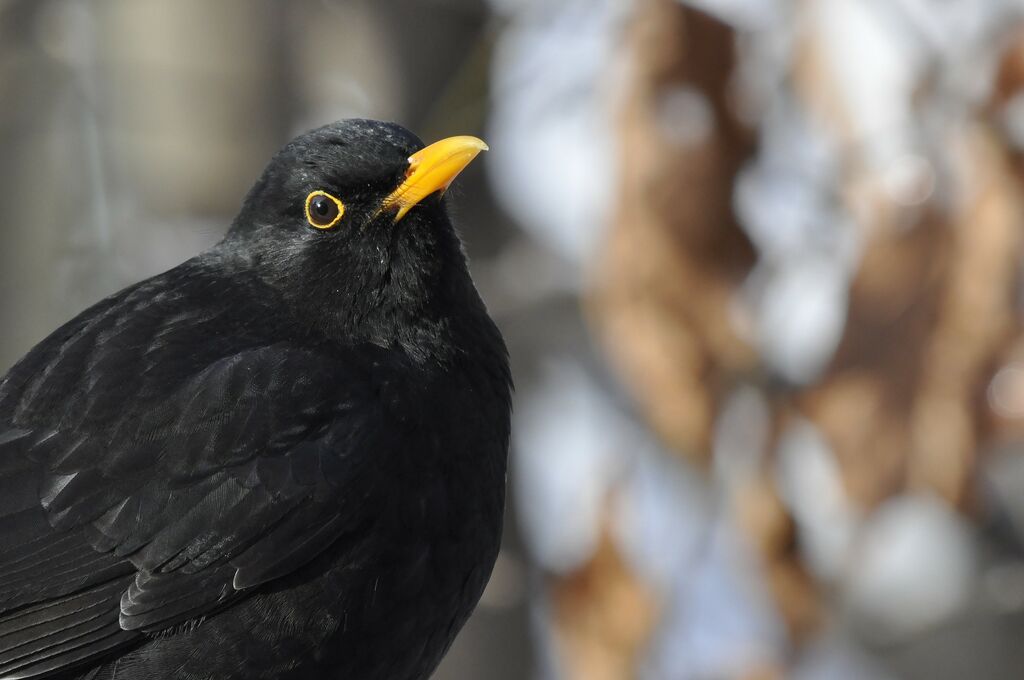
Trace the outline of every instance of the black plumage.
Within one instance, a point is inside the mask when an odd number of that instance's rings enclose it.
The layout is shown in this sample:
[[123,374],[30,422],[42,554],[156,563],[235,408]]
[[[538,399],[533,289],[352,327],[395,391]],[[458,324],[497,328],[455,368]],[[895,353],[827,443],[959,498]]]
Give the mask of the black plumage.
[[[438,190],[415,200],[395,188],[442,181],[413,174],[422,142],[398,125],[353,119],[297,137],[276,155],[249,194],[227,237],[210,251],[103,300],[56,331],[12,368],[0,384],[0,678],[178,679],[260,678],[424,678],[431,673],[477,602],[489,575],[500,540],[509,427],[510,383],[505,348],[470,279],[460,244]],[[317,191],[338,199],[338,209],[312,202]],[[329,229],[316,222],[339,216]]]

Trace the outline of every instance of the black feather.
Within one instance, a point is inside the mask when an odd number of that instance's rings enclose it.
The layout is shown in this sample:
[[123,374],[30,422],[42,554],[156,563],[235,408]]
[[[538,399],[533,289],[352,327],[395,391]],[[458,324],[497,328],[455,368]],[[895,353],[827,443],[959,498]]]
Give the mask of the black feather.
[[[380,206],[408,171],[408,157],[423,144],[399,126],[368,121],[347,121],[305,134],[281,150],[257,182],[224,241],[206,253],[104,300],[52,333],[0,381],[0,678],[88,677],[127,680],[162,678],[269,678],[384,677],[409,680],[428,677],[480,596],[499,544],[509,423],[509,373],[503,342],[472,285],[458,238],[438,197],[427,198],[400,221]],[[315,189],[340,196],[347,208],[332,230],[311,229],[303,211],[305,197]]]

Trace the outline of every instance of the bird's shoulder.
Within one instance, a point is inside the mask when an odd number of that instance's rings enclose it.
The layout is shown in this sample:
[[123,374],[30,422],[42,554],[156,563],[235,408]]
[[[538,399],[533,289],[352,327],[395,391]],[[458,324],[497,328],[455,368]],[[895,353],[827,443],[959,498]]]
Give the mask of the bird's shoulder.
[[264,372],[296,375],[296,392],[315,379],[330,380],[341,389],[360,378],[358,351],[344,351],[294,324],[273,289],[237,265],[229,267],[214,256],[192,258],[176,268],[123,289],[80,313],[36,345],[0,381],[0,425],[26,428],[60,426],[64,429],[107,420],[124,414],[124,409],[159,402],[201,384],[226,390],[245,390],[246,385],[230,383]]
[[[250,588],[284,575],[307,562],[364,519],[367,496],[384,483],[376,458],[401,446],[383,408],[377,408],[373,374],[383,362],[369,349],[342,349],[290,331],[286,314],[254,299],[271,293],[239,276],[225,276],[200,260],[131,287],[88,309],[38,345],[0,383],[0,506],[0,533],[25,537],[20,549],[0,557],[0,624],[42,603],[65,602],[75,613],[81,609],[75,598],[100,597],[116,628],[156,632],[205,615]],[[49,558],[57,551],[70,555],[68,567]],[[69,630],[80,622],[71,616],[59,628]],[[117,606],[117,590],[133,580]],[[20,578],[31,565],[34,578]],[[0,671],[8,660],[0,653]]]

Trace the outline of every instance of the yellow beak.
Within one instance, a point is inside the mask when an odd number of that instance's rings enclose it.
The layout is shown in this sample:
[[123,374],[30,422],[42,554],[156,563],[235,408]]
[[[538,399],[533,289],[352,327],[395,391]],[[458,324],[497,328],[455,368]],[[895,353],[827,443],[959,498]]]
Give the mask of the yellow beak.
[[395,221],[401,220],[409,210],[434,192],[445,190],[465,167],[482,151],[488,150],[488,146],[481,140],[472,136],[455,136],[438,141],[426,147],[409,157],[409,166],[404,181],[383,201],[382,210],[397,209]]

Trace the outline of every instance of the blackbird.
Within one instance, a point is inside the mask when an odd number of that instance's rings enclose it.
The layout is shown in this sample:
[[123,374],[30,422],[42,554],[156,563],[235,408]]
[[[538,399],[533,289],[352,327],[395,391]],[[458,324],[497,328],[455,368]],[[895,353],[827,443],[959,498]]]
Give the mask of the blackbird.
[[248,194],[226,237],[209,251],[105,299],[67,323],[30,351],[0,383],[0,678],[153,679],[426,678],[435,668],[480,598],[498,552],[503,514],[511,387],[506,348],[471,280],[459,239],[447,212],[444,189],[486,145],[474,137],[452,137],[427,146],[398,124],[348,119],[301,135],[276,154]]

